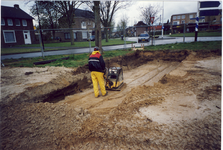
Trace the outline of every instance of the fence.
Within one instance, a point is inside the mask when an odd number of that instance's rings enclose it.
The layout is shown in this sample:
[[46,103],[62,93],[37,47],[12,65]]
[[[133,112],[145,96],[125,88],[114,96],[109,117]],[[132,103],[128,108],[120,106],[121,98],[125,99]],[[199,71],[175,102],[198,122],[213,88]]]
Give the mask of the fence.
[[[72,29],[66,28],[61,29],[42,29],[42,38],[39,30],[12,30],[8,31],[3,29],[2,36],[3,36],[2,41],[2,48],[5,41],[7,47],[15,47],[18,43],[20,47],[28,48],[32,51],[42,51],[42,54],[44,54],[43,51],[53,50],[70,49],[77,49],[81,47],[89,48],[89,53],[94,45],[95,45],[93,36],[94,34],[94,28],[85,29],[73,28]],[[103,38],[102,46],[106,46],[108,44],[105,40],[106,36],[106,32],[108,32],[108,41],[116,40],[116,43],[124,45],[122,49],[126,49],[126,46],[128,43],[137,42],[137,38],[135,38],[135,41],[126,41],[126,37],[137,37],[141,33],[150,33],[151,37],[153,35],[161,34],[161,30],[156,30],[156,27],[152,27],[150,32],[148,26],[133,26],[125,29],[125,30],[118,28],[102,28],[102,40]],[[74,36],[74,41],[75,45],[70,45],[71,38],[70,33],[71,29]],[[171,27],[164,26],[168,29],[164,28],[164,32],[168,34]],[[218,27],[216,23],[216,25],[212,27],[217,27],[221,29],[221,23]],[[28,43],[28,44],[24,42],[28,41]],[[179,30],[182,26],[181,24]]]

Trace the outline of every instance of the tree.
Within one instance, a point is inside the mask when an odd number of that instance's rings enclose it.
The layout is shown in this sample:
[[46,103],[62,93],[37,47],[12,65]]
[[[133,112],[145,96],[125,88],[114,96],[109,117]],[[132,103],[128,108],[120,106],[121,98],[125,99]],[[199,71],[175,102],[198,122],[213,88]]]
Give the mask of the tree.
[[109,29],[109,40],[111,37],[111,35],[114,29],[115,25],[114,19],[111,23],[111,25]]
[[[53,30],[54,29],[58,28],[58,18],[61,16],[55,8],[55,3],[50,1],[35,1],[35,3],[31,8],[30,10],[33,16],[38,16],[38,13],[40,14],[40,20],[41,26],[45,29],[52,29],[52,30],[53,32],[53,36],[55,39],[55,30]],[[37,8],[35,7],[38,7],[38,9]],[[38,10],[38,12],[36,11]]]
[[[40,22],[44,22],[47,20],[43,18],[42,17],[42,16],[46,15],[49,19],[50,25],[51,23],[51,28],[55,26],[52,26],[52,22],[56,19],[52,19],[53,17],[56,18],[57,21],[59,17],[66,22],[67,25],[70,31],[71,41],[71,45],[74,45],[74,35],[72,30],[72,26],[75,21],[74,19],[75,11],[83,2],[77,1],[36,1],[34,2],[40,4],[41,8],[41,15],[40,19],[41,18]],[[34,6],[32,10],[35,15],[35,11],[37,14],[37,10]],[[31,1],[27,2],[28,3]]]
[[[108,30],[111,26],[112,21],[115,14],[118,10],[126,8],[132,3],[130,2],[113,1],[104,1],[100,2],[100,20],[102,24],[104,27],[104,29],[106,37],[106,42],[108,42]],[[93,6],[91,2],[86,2],[86,3],[93,11]]]
[[74,20],[75,10],[84,2],[74,1],[55,1],[55,3],[57,7],[57,11],[63,16],[66,21],[67,24],[70,31],[71,43],[71,45],[74,45],[74,35],[72,30],[72,26],[75,21]]
[[126,36],[126,32],[125,31],[127,27],[128,21],[129,19],[124,15],[123,15],[118,25],[117,24],[117,29],[121,35],[122,35]]
[[158,20],[159,20],[159,18],[158,14],[160,10],[161,10],[159,5],[152,6],[150,3],[148,6],[144,7],[140,7],[142,18],[143,21],[148,25],[149,25],[149,33],[150,31],[150,27],[152,23],[151,22],[151,17],[155,17],[154,23],[155,22]]

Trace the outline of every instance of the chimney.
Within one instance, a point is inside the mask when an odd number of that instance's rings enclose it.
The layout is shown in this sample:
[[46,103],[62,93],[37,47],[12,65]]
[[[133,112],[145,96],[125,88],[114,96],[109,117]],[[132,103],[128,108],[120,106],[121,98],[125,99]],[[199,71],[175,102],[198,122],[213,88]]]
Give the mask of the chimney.
[[14,8],[16,9],[20,9],[18,4],[14,4]]

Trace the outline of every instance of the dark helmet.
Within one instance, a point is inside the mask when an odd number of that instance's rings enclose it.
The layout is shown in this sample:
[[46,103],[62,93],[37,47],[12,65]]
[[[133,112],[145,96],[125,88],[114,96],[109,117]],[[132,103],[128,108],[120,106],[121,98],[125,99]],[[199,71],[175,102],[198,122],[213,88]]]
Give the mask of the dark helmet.
[[99,47],[95,46],[97,47],[94,47],[94,51],[99,51]]

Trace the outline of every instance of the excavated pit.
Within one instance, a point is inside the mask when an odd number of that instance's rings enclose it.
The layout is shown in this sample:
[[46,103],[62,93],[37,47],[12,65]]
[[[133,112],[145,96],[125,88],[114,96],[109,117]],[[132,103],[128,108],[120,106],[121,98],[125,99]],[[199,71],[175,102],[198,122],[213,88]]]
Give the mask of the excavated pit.
[[75,69],[60,67],[32,68],[2,68],[1,77],[1,93],[0,114],[1,112],[0,131],[0,149],[20,149],[18,150],[31,149],[51,150],[60,149],[134,149],[220,149],[221,145],[221,50],[207,51],[193,51],[185,50],[183,51],[137,51],[126,56],[105,60],[106,67],[119,66],[123,68],[125,86],[119,91],[108,91],[108,95],[104,97],[95,98],[93,92],[91,78],[87,65]]
[[[68,71],[65,73],[49,82],[37,84],[29,84],[32,86],[25,87],[24,91],[13,97],[13,99],[10,99],[11,94],[2,97],[1,104],[12,104],[11,102],[15,103],[28,102],[33,102],[37,103],[42,102],[47,102],[54,103],[64,99],[66,96],[81,92],[84,89],[92,87],[92,82],[90,76],[89,70],[88,69],[88,65],[82,66],[84,67],[79,67],[75,70]],[[136,51],[135,53],[124,56],[105,60],[106,67],[118,66],[122,67],[124,71],[133,69],[154,60],[161,61],[181,62],[183,60],[189,55],[189,52],[185,50],[185,51],[176,52],[168,51],[160,51],[156,52],[144,51]],[[39,73],[31,71],[28,71],[23,74],[19,76],[31,76]],[[11,78],[7,76],[7,77],[2,74],[2,79]],[[46,72],[50,69],[44,69],[46,70],[42,72]],[[50,74],[54,74],[51,71]],[[43,89],[48,89],[46,91]],[[73,80],[70,78],[74,78]],[[20,84],[22,83],[17,83]]]
[[[117,67],[121,66],[124,70],[128,70],[133,69],[142,65],[148,62],[149,61],[157,60],[170,61],[175,61],[180,62],[188,56],[188,51],[175,52],[167,51],[160,52],[156,53],[152,52],[145,52],[137,51],[133,54],[127,55],[127,56],[110,59],[105,60],[105,63],[107,68],[115,66]],[[42,102],[49,102],[54,103],[59,101],[65,99],[66,96],[72,95],[76,93],[82,92],[83,89],[89,88],[92,86],[92,82],[88,81],[86,81],[90,79],[84,78],[84,79],[77,83],[69,85],[69,86],[59,90],[51,92],[48,97]],[[85,65],[85,66],[77,68],[77,70],[73,71],[73,75],[77,75],[81,73],[85,73],[89,71],[88,69],[88,65]]]

